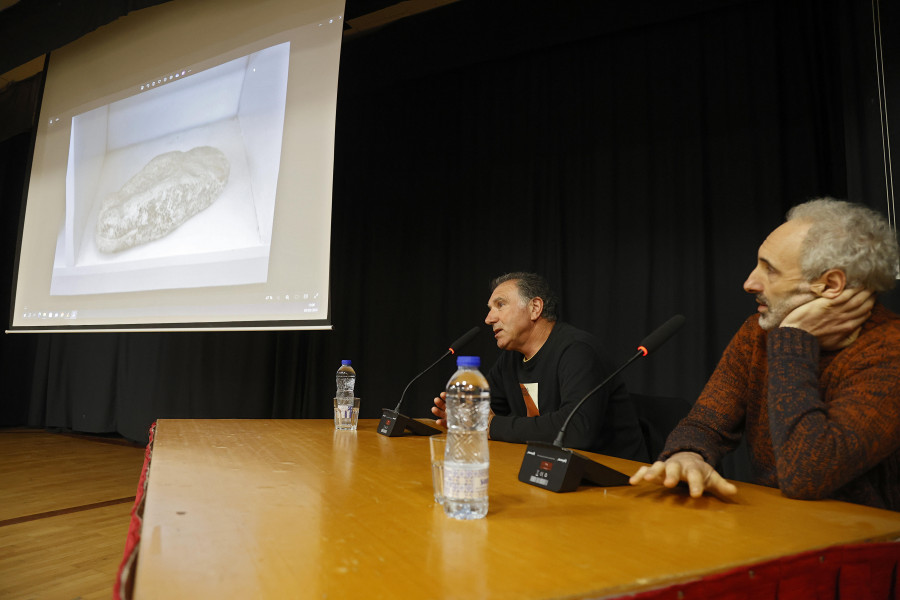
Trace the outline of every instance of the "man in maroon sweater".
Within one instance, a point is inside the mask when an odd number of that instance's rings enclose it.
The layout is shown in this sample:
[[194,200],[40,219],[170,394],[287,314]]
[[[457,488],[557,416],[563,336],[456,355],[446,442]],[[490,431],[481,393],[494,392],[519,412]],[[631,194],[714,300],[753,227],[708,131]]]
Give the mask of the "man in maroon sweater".
[[630,483],[654,482],[670,487],[686,481],[693,498],[707,491],[724,496],[735,494],[738,489],[719,475],[713,466],[746,435],[754,483],[779,487],[787,497],[809,499],[832,498],[900,511],[900,318],[876,301],[877,293],[894,287],[898,263],[898,240],[884,217],[863,206],[822,198],[792,208],[787,221],[771,233],[759,249],[757,265],[744,284],[744,290],[756,296],[759,313],[749,318],[735,335],[693,409],[668,438],[665,449],[655,464],[638,469]]

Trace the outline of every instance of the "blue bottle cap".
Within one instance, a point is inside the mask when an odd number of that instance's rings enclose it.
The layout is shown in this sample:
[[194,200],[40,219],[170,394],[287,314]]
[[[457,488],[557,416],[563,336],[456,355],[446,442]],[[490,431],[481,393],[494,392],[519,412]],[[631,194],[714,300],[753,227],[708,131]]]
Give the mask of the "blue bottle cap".
[[352,360],[343,359],[341,362],[342,365],[351,365]]
[[457,367],[471,367],[480,368],[480,356],[458,356],[457,361]]

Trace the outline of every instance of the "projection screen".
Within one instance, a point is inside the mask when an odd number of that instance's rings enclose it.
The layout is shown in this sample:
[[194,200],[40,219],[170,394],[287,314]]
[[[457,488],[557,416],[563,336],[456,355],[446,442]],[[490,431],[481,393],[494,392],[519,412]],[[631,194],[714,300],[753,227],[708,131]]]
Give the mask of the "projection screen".
[[51,54],[49,59],[27,191],[15,277],[10,331],[179,330],[183,329],[329,329],[329,263],[334,130],[344,0],[177,0],[131,13]]

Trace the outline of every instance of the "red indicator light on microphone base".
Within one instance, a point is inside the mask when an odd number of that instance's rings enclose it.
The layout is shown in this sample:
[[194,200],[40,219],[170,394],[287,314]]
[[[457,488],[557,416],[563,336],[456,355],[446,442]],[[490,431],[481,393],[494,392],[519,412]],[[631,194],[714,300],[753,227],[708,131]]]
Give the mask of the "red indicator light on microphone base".
[[647,356],[648,354],[648,350],[643,346],[639,346],[638,349],[638,351],[642,353],[642,356]]

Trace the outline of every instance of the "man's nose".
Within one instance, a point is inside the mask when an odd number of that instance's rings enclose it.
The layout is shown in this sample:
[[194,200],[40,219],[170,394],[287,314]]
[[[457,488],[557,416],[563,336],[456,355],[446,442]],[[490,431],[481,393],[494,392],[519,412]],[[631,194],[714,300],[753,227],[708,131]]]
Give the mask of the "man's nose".
[[494,309],[490,309],[485,319],[485,323],[487,324],[491,324],[497,321],[497,319],[494,313]]
[[763,289],[757,266],[749,275],[743,285],[744,292],[745,291],[752,294],[762,293]]

